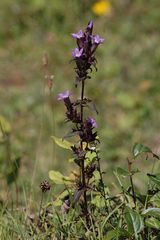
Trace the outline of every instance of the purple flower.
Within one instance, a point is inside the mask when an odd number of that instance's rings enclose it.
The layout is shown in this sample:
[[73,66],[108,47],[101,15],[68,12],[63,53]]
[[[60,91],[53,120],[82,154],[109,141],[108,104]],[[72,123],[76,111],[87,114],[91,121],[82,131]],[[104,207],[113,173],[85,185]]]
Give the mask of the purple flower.
[[70,90],[67,90],[63,92],[58,94],[58,96],[57,100],[64,100],[68,98],[69,98],[70,94],[71,95],[69,91]]
[[83,52],[83,48],[80,49],[80,50],[77,48],[75,48],[72,52],[72,56],[74,59],[77,58],[81,57]]
[[93,43],[97,44],[96,45],[100,44],[104,42],[104,38],[100,38],[100,36],[98,35],[96,35],[92,37],[93,41]]
[[98,127],[96,122],[95,119],[91,118],[88,118],[87,121],[87,123],[92,124],[90,125],[94,128],[97,128]]
[[76,39],[80,39],[80,38],[84,37],[84,34],[82,30],[81,29],[78,33],[74,33],[73,32],[72,37]]

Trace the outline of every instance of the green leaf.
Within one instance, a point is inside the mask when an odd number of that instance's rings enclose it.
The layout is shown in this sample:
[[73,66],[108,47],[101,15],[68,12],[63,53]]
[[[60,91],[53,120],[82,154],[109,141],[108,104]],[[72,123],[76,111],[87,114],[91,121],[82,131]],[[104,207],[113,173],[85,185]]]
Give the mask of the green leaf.
[[152,217],[150,218],[145,220],[145,223],[147,227],[156,229],[160,230],[160,221],[157,219]]
[[159,186],[160,186],[160,173],[154,175],[152,174],[147,174],[147,175],[153,183]]
[[146,195],[144,195],[138,192],[136,192],[136,198],[143,204],[145,204],[146,200],[147,197],[148,200],[149,201],[151,197]]
[[98,182],[99,182],[100,178],[100,174],[98,170],[95,170],[93,174],[94,176],[95,181]]
[[54,136],[51,136],[51,137],[57,145],[61,147],[62,148],[71,150],[71,146],[75,145],[74,144],[65,140],[61,139],[63,138],[58,138]]
[[53,205],[56,206],[62,206],[63,202],[63,199],[67,196],[68,196],[69,193],[68,190],[64,190],[56,199],[56,200],[53,201]]
[[9,122],[2,116],[0,114],[0,138],[2,138],[4,134],[9,134],[11,131],[11,126]]
[[142,212],[142,215],[146,216],[159,217],[160,217],[160,208],[149,208],[147,209]]
[[124,216],[127,223],[128,228],[128,232],[131,234],[135,234],[136,239],[138,239],[138,232],[139,234],[142,230],[144,226],[143,224],[143,220],[139,213],[138,213],[130,208],[128,207],[125,208],[125,212]]
[[129,171],[126,170],[122,168],[118,167],[116,170],[117,174],[121,176],[126,177],[130,175]]
[[152,153],[151,149],[148,147],[138,143],[136,143],[133,147],[133,148],[132,152],[134,157],[136,158],[138,156],[143,153]]
[[85,167],[92,163],[92,161],[93,163],[96,156],[96,153],[94,152],[89,151],[87,152],[85,158],[86,156],[85,163]]
[[155,206],[159,208],[160,208],[160,192],[157,193],[151,197],[150,202],[154,204],[154,206]]
[[52,170],[50,171],[49,172],[49,177],[54,183],[59,184],[66,184],[64,183],[68,184],[72,184],[73,182],[73,181],[70,177],[62,175],[59,171],[56,171]]
[[103,197],[99,195],[95,196],[92,200],[91,203],[97,207],[97,208],[101,208],[105,207],[105,201],[104,197]]
[[120,229],[115,229],[108,232],[104,239],[105,240],[116,240],[120,238],[121,237],[128,237],[131,235],[124,229],[118,228]]

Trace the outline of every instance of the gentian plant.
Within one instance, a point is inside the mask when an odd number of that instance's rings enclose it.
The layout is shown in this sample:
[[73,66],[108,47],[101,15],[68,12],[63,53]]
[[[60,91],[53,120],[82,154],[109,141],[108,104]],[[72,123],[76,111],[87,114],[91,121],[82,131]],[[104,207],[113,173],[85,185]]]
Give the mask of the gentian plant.
[[[66,121],[72,122],[72,126],[71,133],[78,136],[78,141],[74,144],[70,146],[74,157],[74,161],[79,169],[79,173],[76,177],[72,201],[69,197],[65,201],[66,208],[67,212],[71,206],[72,207],[79,202],[83,213],[85,217],[87,225],[90,226],[90,213],[91,209],[88,203],[92,190],[100,192],[105,199],[105,187],[103,182],[101,169],[100,164],[99,152],[98,147],[99,139],[97,135],[97,124],[95,119],[91,116],[86,116],[84,112],[85,108],[93,101],[85,96],[85,84],[87,79],[91,78],[90,74],[93,68],[97,70],[96,66],[97,62],[95,55],[97,49],[100,44],[104,42],[104,39],[99,36],[93,34],[93,23],[91,20],[84,31],[80,30],[80,31],[71,35],[76,40],[77,46],[72,52],[72,58],[76,65],[75,69],[76,75],[75,86],[81,88],[80,98],[75,100],[71,100],[71,94],[69,90],[58,94],[58,100],[63,101],[66,108]],[[99,180],[97,185],[95,184],[94,177],[94,173],[99,173]],[[55,173],[51,172],[51,179],[54,174]],[[63,205],[62,209],[65,210]]]

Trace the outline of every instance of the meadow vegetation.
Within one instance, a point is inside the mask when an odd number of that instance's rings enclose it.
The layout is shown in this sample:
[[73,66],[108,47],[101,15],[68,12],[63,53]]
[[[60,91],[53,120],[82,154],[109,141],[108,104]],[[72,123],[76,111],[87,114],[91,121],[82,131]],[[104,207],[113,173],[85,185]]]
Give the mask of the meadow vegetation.
[[[160,239],[160,170],[159,166],[160,144],[159,126],[160,114],[160,100],[159,67],[160,61],[159,28],[160,17],[159,12],[160,4],[158,0],[147,1],[141,0],[106,1],[88,0],[75,1],[69,0],[63,1],[55,0],[47,4],[45,0],[16,1],[8,0],[1,0],[0,5],[0,77],[0,93],[1,97],[0,110],[0,208],[0,240],[13,239],[102,239],[106,240],[119,239],[135,239],[139,240]],[[98,49],[96,55],[98,72],[93,69],[91,76],[86,82],[85,97],[91,98],[93,103],[85,110],[89,121],[91,125],[89,139],[84,137],[80,144],[80,149],[89,148],[87,158],[90,165],[81,165],[72,153],[77,152],[72,142],[68,137],[72,128],[71,123],[65,123],[64,106],[57,101],[57,94],[68,89],[73,93],[73,98],[80,97],[80,88],[74,86],[75,71],[71,53],[75,46],[71,34],[85,29],[87,24],[92,19],[94,23],[94,34],[98,33],[106,40]],[[87,177],[87,170],[89,175],[90,191],[83,177]],[[84,175],[81,180],[76,163],[82,172],[86,168]],[[87,147],[90,142],[95,143],[96,150]],[[97,124],[96,132],[98,136],[91,133]],[[74,104],[81,106],[81,101]]]

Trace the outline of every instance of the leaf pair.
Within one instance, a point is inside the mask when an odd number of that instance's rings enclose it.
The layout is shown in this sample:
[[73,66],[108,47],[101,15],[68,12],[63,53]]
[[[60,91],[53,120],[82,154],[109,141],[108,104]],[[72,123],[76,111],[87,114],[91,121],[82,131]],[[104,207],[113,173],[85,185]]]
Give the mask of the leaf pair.
[[135,158],[142,154],[143,153],[151,153],[153,156],[154,157],[158,159],[159,159],[159,155],[158,157],[155,153],[154,154],[150,148],[139,143],[135,143],[134,147],[133,145],[132,153],[134,157]]

